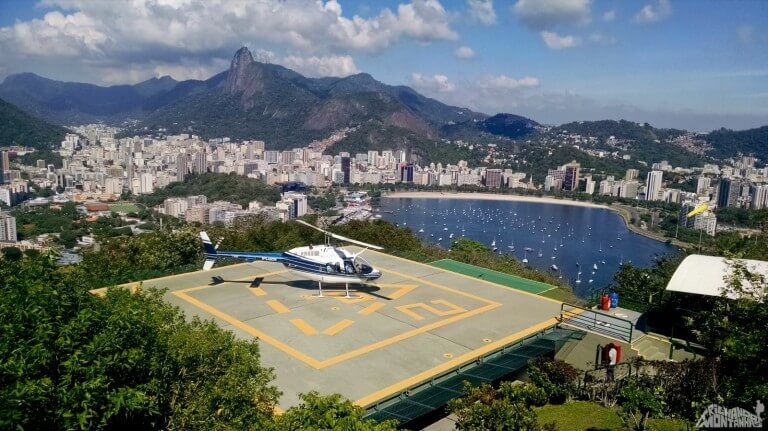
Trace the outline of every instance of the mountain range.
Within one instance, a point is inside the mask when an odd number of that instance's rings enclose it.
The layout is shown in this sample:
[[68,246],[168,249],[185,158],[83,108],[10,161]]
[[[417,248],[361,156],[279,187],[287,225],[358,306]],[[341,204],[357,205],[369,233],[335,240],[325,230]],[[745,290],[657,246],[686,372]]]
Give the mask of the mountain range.
[[264,139],[273,148],[288,148],[326,137],[333,131],[347,127],[373,123],[380,127],[403,131],[403,135],[432,139],[459,134],[464,137],[484,132],[513,138],[531,132],[538,124],[530,119],[508,115],[492,117],[464,108],[447,105],[422,95],[407,86],[392,86],[381,83],[368,74],[362,73],[342,78],[309,78],[282,66],[255,61],[250,51],[244,47],[235,53],[229,69],[206,80],[177,81],[167,76],[152,79],[133,85],[120,85],[105,87],[89,84],[55,81],[28,72],[9,76],[0,85],[0,97],[36,116],[57,124],[77,124],[100,121],[111,123],[121,123],[127,120],[137,120],[142,130],[164,128],[170,133],[187,131],[206,137],[227,136],[236,139]]
[[[491,116],[464,108],[448,105],[422,95],[409,87],[385,85],[364,72],[346,77],[309,78],[282,66],[255,61],[250,51],[244,47],[235,52],[229,69],[204,80],[177,81],[168,76],[154,78],[132,85],[99,86],[91,84],[56,81],[30,73],[10,75],[0,85],[0,97],[18,107],[21,111],[7,103],[0,104],[0,125],[13,131],[13,136],[0,135],[0,144],[13,143],[41,146],[64,132],[62,128],[41,123],[39,119],[58,125],[80,124],[99,121],[127,126],[123,136],[150,133],[161,129],[168,133],[190,132],[206,138],[263,139],[270,149],[294,148],[325,137],[340,129],[353,128],[346,138],[334,145],[334,151],[360,152],[370,149],[407,149],[416,161],[462,158],[472,158],[472,152],[441,144],[440,139],[460,139],[468,142],[505,143],[525,137],[527,141],[541,129],[538,123],[525,117],[504,113]],[[604,138],[608,136],[624,137],[636,141],[633,157],[654,162],[656,158],[680,154],[686,159],[692,154],[666,143],[668,139],[686,131],[671,129],[657,129],[630,121],[604,121],[571,123],[558,128]],[[723,158],[742,153],[768,159],[768,127],[737,132],[719,129],[707,138],[712,148],[711,156]],[[16,130],[44,129],[44,139],[30,139]]]

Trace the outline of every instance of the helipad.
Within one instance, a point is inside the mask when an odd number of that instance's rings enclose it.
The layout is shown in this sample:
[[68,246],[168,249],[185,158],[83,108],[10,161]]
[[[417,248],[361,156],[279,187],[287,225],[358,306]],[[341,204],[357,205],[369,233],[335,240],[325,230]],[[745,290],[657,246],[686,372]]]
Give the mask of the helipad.
[[[283,393],[280,403],[282,409],[298,403],[298,393],[316,390],[324,394],[339,393],[362,406],[366,406],[531,334],[553,325],[561,303],[546,298],[389,255],[368,250],[365,257],[384,274],[375,286],[354,286],[358,299],[345,299],[342,291],[329,291],[338,287],[324,286],[325,298],[315,298],[317,285],[287,272],[281,264],[263,262],[237,265],[144,281],[142,287],[167,288],[166,300],[182,308],[187,315],[210,319],[244,339],[259,338],[262,363],[276,370],[276,384]],[[249,286],[254,277],[264,277],[264,281],[258,289]],[[211,285],[211,276],[221,276],[225,282]]]

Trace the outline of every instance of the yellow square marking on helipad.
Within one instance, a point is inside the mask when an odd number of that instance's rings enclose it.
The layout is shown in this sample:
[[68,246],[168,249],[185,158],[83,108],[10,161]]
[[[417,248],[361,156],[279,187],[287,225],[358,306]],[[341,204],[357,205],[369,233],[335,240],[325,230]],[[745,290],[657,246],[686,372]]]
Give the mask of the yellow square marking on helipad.
[[[459,321],[484,313],[501,306],[500,303],[445,286],[390,270],[388,272],[414,281],[419,284],[383,284],[378,287],[397,290],[387,298],[400,298],[417,288],[424,285],[469,298],[487,304],[477,308],[462,312],[458,310],[462,308],[443,300],[435,300],[433,303],[449,307],[452,311],[439,310],[426,304],[424,305],[442,314],[446,318],[408,330],[397,335],[374,342],[324,360],[318,360],[275,338],[204,302],[191,297],[184,292],[216,287],[207,285],[174,291],[172,294],[210,314],[215,316],[265,342],[294,358],[316,369],[322,369],[400,342],[410,338]],[[307,322],[301,319],[292,319],[293,325],[303,332],[307,331],[312,334],[316,334],[317,330]],[[283,314],[291,311],[277,300],[270,300],[265,303],[277,312]],[[374,310],[362,315],[373,314]],[[263,277],[273,274],[257,275]]]
[[306,335],[310,336],[315,335],[319,332],[316,329],[301,318],[297,318],[295,319],[291,319],[290,322],[301,331]]
[[282,314],[289,313],[290,309],[277,300],[269,300],[265,303],[276,312]]
[[354,323],[354,321],[347,319],[341,321],[324,330],[322,334],[332,336],[342,331]]

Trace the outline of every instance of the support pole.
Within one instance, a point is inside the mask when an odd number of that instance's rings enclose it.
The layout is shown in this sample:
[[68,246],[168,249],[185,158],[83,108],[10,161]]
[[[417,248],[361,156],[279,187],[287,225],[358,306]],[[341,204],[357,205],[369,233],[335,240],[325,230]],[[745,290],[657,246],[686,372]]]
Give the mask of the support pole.
[[351,298],[350,293],[349,295],[349,290],[348,283],[345,283],[345,288],[346,294],[345,298]]
[[323,282],[319,281],[318,282],[319,291],[317,297],[324,297],[322,290],[322,283]]

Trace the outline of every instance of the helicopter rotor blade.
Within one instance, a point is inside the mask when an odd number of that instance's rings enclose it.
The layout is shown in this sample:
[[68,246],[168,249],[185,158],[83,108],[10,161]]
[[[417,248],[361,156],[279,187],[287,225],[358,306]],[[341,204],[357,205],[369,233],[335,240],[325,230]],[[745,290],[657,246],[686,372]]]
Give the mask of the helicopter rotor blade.
[[377,250],[383,250],[383,247],[378,246],[359,241],[346,237],[342,236],[320,228],[302,220],[297,219],[296,221],[306,226],[310,227],[338,240],[346,242],[364,247],[371,248]]

